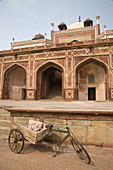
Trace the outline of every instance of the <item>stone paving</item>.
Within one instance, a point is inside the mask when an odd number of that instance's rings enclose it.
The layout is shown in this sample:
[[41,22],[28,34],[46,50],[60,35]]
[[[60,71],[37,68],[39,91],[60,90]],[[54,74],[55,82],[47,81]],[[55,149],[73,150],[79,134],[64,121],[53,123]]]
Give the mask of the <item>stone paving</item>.
[[74,101],[66,102],[68,101],[58,100],[39,100],[31,101],[23,100],[19,101],[9,100],[0,100],[0,107],[7,106],[19,107],[30,108],[48,109],[59,109],[80,110],[113,110],[113,102],[108,102],[110,101],[104,102],[96,102],[90,101],[86,102]]

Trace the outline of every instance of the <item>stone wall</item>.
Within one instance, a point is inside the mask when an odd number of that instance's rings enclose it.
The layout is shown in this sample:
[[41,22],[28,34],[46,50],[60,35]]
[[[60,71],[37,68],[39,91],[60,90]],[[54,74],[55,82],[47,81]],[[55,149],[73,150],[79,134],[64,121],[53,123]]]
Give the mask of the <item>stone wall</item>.
[[[26,74],[26,87],[23,89],[26,89],[26,99],[31,100],[40,99],[41,94],[41,90],[43,86],[42,79],[43,72],[46,72],[46,77],[48,76],[46,71],[50,68],[56,69],[62,73],[62,98],[65,100],[79,100],[79,91],[78,76],[80,69],[83,69],[83,67],[87,67],[88,64],[92,63],[98,65],[100,69],[98,70],[104,69],[105,73],[105,80],[104,84],[98,88],[98,92],[105,95],[98,101],[109,100],[113,100],[113,79],[112,81],[113,67],[113,39],[110,43],[107,39],[101,42],[97,42],[101,40],[79,42],[75,42],[59,44],[55,44],[50,46],[43,46],[30,48],[16,49],[5,51],[0,53],[1,58],[0,59],[0,99],[9,99],[9,94],[11,91],[9,85],[10,76],[17,67],[23,69]],[[88,96],[84,98],[87,100]]]
[[[54,128],[63,127],[63,126],[72,124],[73,121],[73,126],[70,127],[70,128],[80,142],[83,144],[93,145],[107,147],[113,147],[113,139],[112,141],[113,135],[113,120],[85,120],[81,118],[82,119],[76,120],[69,119],[51,118],[45,118],[43,119],[44,123],[49,124],[53,124],[54,126]],[[26,118],[20,117],[16,117],[14,120],[15,123],[21,123],[26,126],[28,123],[29,119],[38,120],[39,122],[39,118],[28,117]],[[62,137],[65,135],[63,134],[58,134],[58,133],[56,134],[60,137]]]

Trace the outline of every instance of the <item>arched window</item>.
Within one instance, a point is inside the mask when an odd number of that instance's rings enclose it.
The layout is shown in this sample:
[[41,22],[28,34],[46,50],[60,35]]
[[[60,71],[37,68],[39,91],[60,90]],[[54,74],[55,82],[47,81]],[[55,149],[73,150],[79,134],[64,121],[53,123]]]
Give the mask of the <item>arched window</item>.
[[90,74],[88,77],[88,83],[95,83],[95,78],[93,74]]

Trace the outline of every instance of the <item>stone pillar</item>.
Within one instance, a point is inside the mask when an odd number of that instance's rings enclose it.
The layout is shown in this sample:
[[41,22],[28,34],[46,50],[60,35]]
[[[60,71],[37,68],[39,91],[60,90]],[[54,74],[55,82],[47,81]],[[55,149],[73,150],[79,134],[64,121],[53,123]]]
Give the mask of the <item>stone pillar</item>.
[[36,56],[32,55],[30,56],[29,57],[28,69],[27,78],[27,84],[26,95],[26,99],[29,100],[35,100],[35,57]]
[[54,23],[51,23],[51,31],[54,31]]
[[43,35],[45,35],[44,40],[44,45],[46,45],[46,33]]
[[74,85],[75,87],[74,82],[74,64],[73,51],[69,50],[67,52],[67,56],[65,62],[65,77],[64,75],[65,79],[65,82],[64,80],[65,84],[65,100],[74,100],[75,98],[75,92]]
[[51,23],[51,38],[53,44],[54,42],[54,23]]
[[97,25],[99,25],[99,22],[100,16],[96,16],[97,21]]
[[106,39],[107,38],[106,31],[106,25],[104,25],[104,38]]
[[97,22],[97,37],[100,33],[100,27],[99,20],[100,16],[96,16]]

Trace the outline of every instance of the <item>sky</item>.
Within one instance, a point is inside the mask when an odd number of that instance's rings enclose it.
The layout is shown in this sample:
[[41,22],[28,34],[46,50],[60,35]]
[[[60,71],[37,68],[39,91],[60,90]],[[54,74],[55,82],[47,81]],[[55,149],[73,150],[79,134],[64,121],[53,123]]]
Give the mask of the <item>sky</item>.
[[100,24],[101,32],[105,31],[104,30],[104,25],[106,25],[106,29],[109,30],[113,30],[113,0],[0,0],[0,51],[5,50],[3,49],[7,50],[11,48],[11,44],[13,37],[15,40],[15,42],[29,40],[33,39],[36,34],[40,33],[44,35],[45,33],[47,34],[47,38],[50,39],[51,31],[51,23],[54,23],[54,30],[57,31],[58,29],[57,25],[58,26],[61,22],[65,22],[67,26],[75,22],[78,22],[79,16],[81,16],[81,21],[85,21],[88,17],[89,18],[93,20],[93,24],[96,25],[96,16],[99,15],[100,17]]

